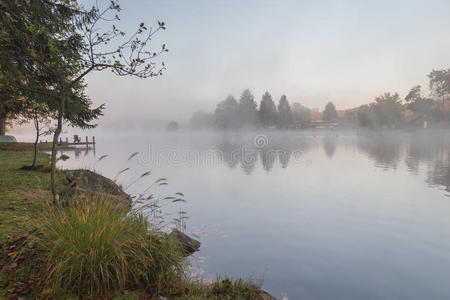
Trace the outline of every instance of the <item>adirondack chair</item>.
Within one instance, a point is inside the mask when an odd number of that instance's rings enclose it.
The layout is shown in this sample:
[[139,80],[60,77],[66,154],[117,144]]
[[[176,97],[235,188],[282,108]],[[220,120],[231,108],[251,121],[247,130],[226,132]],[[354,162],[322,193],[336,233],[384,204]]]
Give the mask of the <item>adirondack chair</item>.
[[77,135],[74,135],[74,143],[80,143],[81,142],[81,138]]

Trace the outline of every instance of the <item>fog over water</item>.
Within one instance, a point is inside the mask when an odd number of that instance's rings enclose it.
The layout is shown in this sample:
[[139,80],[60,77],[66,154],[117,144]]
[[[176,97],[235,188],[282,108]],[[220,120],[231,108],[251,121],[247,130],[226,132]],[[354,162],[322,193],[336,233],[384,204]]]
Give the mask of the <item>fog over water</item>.
[[[134,208],[150,202],[153,210],[144,212],[155,232],[178,229],[201,242],[200,251],[189,257],[193,275],[208,281],[219,276],[254,280],[279,300],[378,300],[450,300],[450,17],[450,0],[309,1],[273,0],[119,1],[121,14],[114,1],[80,0],[80,12],[98,4],[100,10],[76,15],[84,26],[67,16],[60,18],[50,11],[59,25],[53,26],[44,13],[35,18],[34,1],[8,1],[6,13],[2,53],[0,116],[0,134],[13,135],[22,142],[53,141],[51,136],[39,136],[49,130],[59,142],[56,159],[54,144],[52,176],[56,169],[89,169],[113,180],[133,197]],[[25,150],[29,145],[17,144],[3,150],[13,165],[20,159],[9,150]],[[52,179],[54,204],[65,199]],[[32,166],[23,168],[47,171],[46,165],[35,158]],[[82,145],[87,135],[94,146]],[[60,26],[66,19],[77,26]],[[84,131],[71,125],[94,129]],[[75,33],[83,42],[70,38]],[[0,140],[14,141],[11,136]]]
[[[101,127],[119,130],[125,126],[133,128],[148,128],[157,123],[164,123],[171,119],[187,122],[192,114],[198,110],[213,111],[217,103],[231,93],[237,97],[244,89],[249,88],[259,101],[262,94],[267,90],[277,99],[285,93],[291,103],[298,102],[311,108],[323,108],[328,101],[334,102],[338,109],[348,109],[372,101],[377,96],[387,91],[397,92],[404,96],[413,85],[420,84],[425,87],[428,81],[426,75],[433,69],[447,68],[450,57],[450,20],[447,16],[450,6],[450,2],[440,0],[420,1],[414,0],[402,1],[301,1],[287,0],[282,2],[266,0],[230,1],[156,1],[119,1],[122,9],[120,28],[129,34],[141,22],[153,27],[158,19],[166,23],[167,29],[153,38],[151,44],[153,49],[158,49],[164,42],[170,51],[156,61],[164,61],[167,67],[162,77],[145,80],[117,77],[108,72],[97,72],[87,76],[88,94],[96,104],[106,103],[105,115],[100,121]],[[81,1],[87,8],[97,2],[92,0]]]
[[[202,250],[191,258],[195,269],[202,271],[205,279],[220,273],[236,277],[263,279],[263,287],[279,298],[286,294],[289,299],[448,299],[450,267],[450,201],[450,133],[434,131],[401,132],[369,131],[352,132],[336,131],[260,131],[240,133],[232,132],[155,132],[132,135],[98,135],[96,150],[63,151],[71,158],[60,165],[65,168],[87,167],[112,178],[125,166],[132,168],[117,178],[125,187],[142,173],[151,170],[152,176],[133,185],[127,191],[133,194],[141,192],[155,179],[167,176],[170,185],[155,189],[154,194],[161,196],[176,192],[183,192],[188,203],[168,205],[162,209],[175,215],[180,209],[187,212],[186,232],[200,237]],[[139,155],[126,164],[127,158],[137,150]],[[107,158],[97,161],[103,154],[108,154]]]

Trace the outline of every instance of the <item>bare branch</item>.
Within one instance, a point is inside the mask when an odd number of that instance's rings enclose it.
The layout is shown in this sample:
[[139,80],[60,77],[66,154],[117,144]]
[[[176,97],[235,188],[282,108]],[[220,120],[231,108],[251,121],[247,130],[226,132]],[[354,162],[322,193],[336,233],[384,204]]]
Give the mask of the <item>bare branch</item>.
[[[85,22],[84,26],[80,26],[80,34],[83,38],[85,47],[81,59],[79,74],[71,81],[71,87],[81,80],[92,71],[98,71],[109,69],[115,74],[119,76],[135,76],[141,78],[160,76],[165,69],[164,62],[158,68],[155,60],[162,54],[168,51],[164,43],[159,51],[152,51],[149,46],[153,36],[161,30],[165,30],[165,24],[162,22],[158,22],[158,26],[155,30],[151,27],[147,28],[144,23],[140,23],[136,31],[127,38],[121,42],[115,43],[119,38],[123,38],[127,35],[117,28],[116,24],[112,24],[112,29],[104,31],[100,30],[100,24],[119,21],[120,19],[117,12],[120,12],[120,7],[115,1],[111,1],[111,5],[101,10],[98,5],[91,10],[94,14],[94,19]],[[106,50],[105,48],[114,43],[113,49]],[[83,19],[77,22],[83,23]],[[143,38],[140,37],[146,32]]]

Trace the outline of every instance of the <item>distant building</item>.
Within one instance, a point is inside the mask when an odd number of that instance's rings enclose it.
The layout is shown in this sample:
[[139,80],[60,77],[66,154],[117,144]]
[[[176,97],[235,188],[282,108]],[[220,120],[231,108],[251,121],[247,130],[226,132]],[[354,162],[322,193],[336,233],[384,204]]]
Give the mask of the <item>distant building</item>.
[[323,121],[325,120],[318,120],[316,121],[312,121],[309,123],[309,127],[311,128],[320,129],[334,129],[338,127],[339,125],[339,121],[337,120]]

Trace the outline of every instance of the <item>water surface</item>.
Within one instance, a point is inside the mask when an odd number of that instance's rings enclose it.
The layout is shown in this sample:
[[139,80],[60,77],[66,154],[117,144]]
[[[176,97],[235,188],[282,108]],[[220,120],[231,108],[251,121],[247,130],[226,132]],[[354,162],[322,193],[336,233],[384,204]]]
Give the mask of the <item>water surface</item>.
[[[184,192],[187,203],[177,203],[165,208],[170,212],[181,210],[187,211],[190,218],[186,223],[186,232],[200,236],[202,250],[193,257],[193,265],[204,271],[204,277],[226,274],[230,276],[263,280],[263,287],[279,298],[286,296],[290,299],[450,299],[450,162],[450,136],[442,133],[331,133],[261,132],[240,134],[232,133],[148,133],[131,136],[102,135],[96,137],[98,143],[95,151],[64,152],[71,157],[62,167],[85,167],[97,170],[105,176],[114,177],[118,171],[126,167],[132,168],[117,178],[125,187],[146,170],[152,170],[152,175],[130,186],[127,190],[132,193],[142,192],[155,178],[168,177],[169,186],[155,188],[154,193],[162,197],[174,192]],[[138,155],[126,164],[127,158],[137,150]],[[103,154],[108,154],[107,158],[95,163]]]

